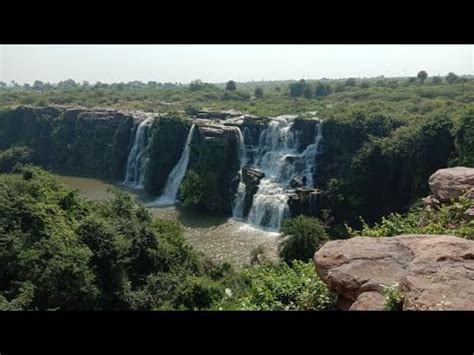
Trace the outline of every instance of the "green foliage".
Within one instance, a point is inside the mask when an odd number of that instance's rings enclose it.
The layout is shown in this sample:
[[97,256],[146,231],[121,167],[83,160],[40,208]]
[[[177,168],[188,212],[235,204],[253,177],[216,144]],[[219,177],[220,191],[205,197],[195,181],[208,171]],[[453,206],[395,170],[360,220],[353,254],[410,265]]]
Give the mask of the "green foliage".
[[327,83],[318,82],[315,89],[315,97],[323,97],[331,94],[332,92],[332,87]]
[[[20,294],[22,306],[29,309],[89,309],[95,307],[99,292],[94,282],[96,277],[88,267],[92,252],[78,240],[74,233],[75,221],[74,216],[82,213],[78,200],[71,190],[65,188],[55,179],[38,169],[28,167],[23,170],[23,176],[11,175],[0,176],[0,245],[0,262],[2,266],[0,273],[0,291],[4,296]],[[72,203],[61,203],[66,199],[72,199]]]
[[403,308],[403,300],[404,298],[402,292],[400,291],[398,283],[393,283],[395,284],[388,286],[384,286],[383,284],[384,291],[385,305],[385,309],[388,311],[401,311]]
[[230,193],[231,183],[239,168],[236,139],[232,132],[227,132],[226,136],[210,138],[205,138],[200,134],[191,147],[190,158],[188,170],[180,188],[180,197],[184,207],[196,210],[202,212],[210,212],[220,214],[229,214],[231,210],[231,202],[232,194]]
[[231,80],[226,83],[226,91],[230,91],[232,92],[237,90],[236,82],[232,80]]
[[[289,86],[289,93],[290,97],[296,97],[303,96],[307,89],[309,89],[305,80],[303,79],[302,78],[299,82],[291,83]],[[307,91],[308,93],[311,91]]]
[[13,171],[16,165],[22,165],[27,164],[32,162],[32,151],[28,147],[21,146],[17,147],[13,147],[8,149],[4,151],[0,151],[0,173],[4,173]]
[[345,81],[345,86],[352,87],[356,86],[357,83],[355,79],[354,78],[350,78]]
[[280,256],[285,262],[289,263],[295,260],[307,261],[313,258],[314,254],[323,244],[328,238],[328,236],[320,221],[316,218],[304,216],[298,216],[296,218],[284,221],[281,230],[283,238],[279,245],[279,252]]
[[226,296],[219,305],[219,309],[266,310],[328,310],[334,308],[334,297],[316,275],[313,262],[306,263],[299,261],[294,261],[291,266],[285,263],[276,265],[266,264],[259,266],[246,268],[242,272],[227,279],[224,283],[227,287]]
[[452,72],[449,72],[445,79],[447,83],[451,85],[452,84],[458,83],[460,80],[459,76]]
[[263,98],[263,89],[261,87],[257,87],[254,92],[255,97],[258,99],[259,99]]
[[418,80],[423,84],[426,80],[428,77],[428,73],[425,71],[420,71],[417,75]]
[[381,221],[370,226],[363,220],[361,230],[356,230],[346,225],[349,235],[354,236],[360,235],[365,236],[380,237],[404,234],[442,234],[453,235],[469,239],[474,238],[474,222],[469,217],[465,215],[465,211],[474,207],[474,202],[468,198],[461,197],[458,201],[451,203],[443,204],[437,208],[423,208],[417,204],[413,205],[411,209],[406,214],[392,213],[385,217],[382,217]]
[[464,112],[461,117],[459,127],[456,133],[456,144],[457,150],[459,154],[459,165],[474,167],[474,108],[468,111]]

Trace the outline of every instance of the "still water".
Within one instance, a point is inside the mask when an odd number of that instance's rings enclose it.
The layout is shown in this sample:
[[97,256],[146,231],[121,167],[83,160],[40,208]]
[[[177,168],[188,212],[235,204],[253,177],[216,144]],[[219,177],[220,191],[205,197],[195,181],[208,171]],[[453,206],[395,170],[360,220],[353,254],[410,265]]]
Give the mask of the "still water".
[[[171,207],[152,207],[148,208],[151,214],[156,218],[170,219],[179,221],[184,226],[184,236],[195,249],[202,252],[214,260],[220,262],[227,261],[237,268],[249,263],[251,251],[258,246],[263,245],[265,255],[268,259],[277,261],[278,233],[268,232],[252,227],[245,223],[229,218],[223,218],[208,216],[200,216],[184,211],[177,207]],[[111,197],[111,193],[107,190],[118,185],[93,178],[59,175],[60,179],[68,185],[78,190],[86,198],[94,200],[101,200]],[[151,199],[137,190],[128,189],[119,186],[143,202],[147,202]]]

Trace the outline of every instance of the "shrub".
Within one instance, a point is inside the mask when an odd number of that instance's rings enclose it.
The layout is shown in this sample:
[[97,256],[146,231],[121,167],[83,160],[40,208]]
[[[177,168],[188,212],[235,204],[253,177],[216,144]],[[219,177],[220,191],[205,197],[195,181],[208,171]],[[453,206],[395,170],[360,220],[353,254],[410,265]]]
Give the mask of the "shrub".
[[226,283],[229,296],[222,301],[221,308],[228,309],[257,310],[328,310],[334,307],[334,298],[326,286],[318,277],[314,271],[314,266],[313,262],[294,261],[291,266],[285,263],[276,265],[266,264],[255,267],[248,267],[234,277],[232,281]]
[[382,285],[384,289],[385,307],[386,310],[391,311],[401,311],[403,308],[403,295],[400,290],[399,287],[398,283],[395,283],[389,286]]
[[32,150],[23,146],[18,147],[13,147],[6,150],[0,153],[0,173],[4,173],[13,171],[16,165],[21,165],[30,163],[32,160]]
[[281,231],[283,234],[283,239],[279,245],[279,255],[285,262],[289,263],[295,260],[307,261],[313,258],[314,253],[319,249],[328,238],[328,236],[321,222],[316,218],[304,216],[298,216],[296,218],[284,221]]

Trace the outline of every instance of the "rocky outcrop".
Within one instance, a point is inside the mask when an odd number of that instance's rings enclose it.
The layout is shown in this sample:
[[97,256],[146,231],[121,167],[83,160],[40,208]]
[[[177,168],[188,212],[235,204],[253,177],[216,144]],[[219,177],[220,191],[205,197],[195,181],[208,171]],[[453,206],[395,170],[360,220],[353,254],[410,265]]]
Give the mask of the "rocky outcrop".
[[[188,189],[184,197],[188,205],[200,210],[202,212],[209,212],[227,215],[231,213],[232,207],[231,202],[237,188],[238,182],[236,183],[235,179],[240,167],[239,153],[237,131],[235,127],[215,124],[213,125],[198,123],[194,138],[191,145],[189,164],[187,168],[188,172],[192,170],[195,175],[194,183],[201,188],[192,189]],[[183,182],[184,184],[188,176],[187,174]]]
[[435,198],[442,202],[448,202],[451,200],[459,198],[462,194],[469,193],[469,197],[473,195],[472,191],[474,191],[474,168],[462,167],[453,167],[455,168],[439,169],[429,178],[429,186]]
[[295,177],[294,177],[290,180],[289,184],[292,189],[297,188],[304,187],[306,183],[306,177],[300,178],[302,177],[297,176]]
[[321,198],[321,194],[320,190],[304,187],[299,187],[295,189],[287,191],[288,195],[288,205],[292,216],[296,216],[302,214],[310,216],[314,216],[318,215]]
[[240,116],[242,115],[242,112],[237,111],[233,110],[221,111],[200,110],[195,113],[195,118],[201,119],[218,120],[226,120],[224,119]]
[[244,200],[243,215],[247,216],[252,204],[253,197],[257,191],[260,181],[266,176],[263,172],[256,168],[247,166],[242,167],[242,179],[245,185],[246,189],[245,199]]
[[348,240],[339,240],[327,242],[315,255],[314,260],[317,273],[330,289],[338,295],[338,309],[382,309],[384,287],[396,284],[403,298],[403,310],[474,310],[474,242],[453,236],[439,235],[401,235],[399,236],[378,238],[368,237],[355,237]]

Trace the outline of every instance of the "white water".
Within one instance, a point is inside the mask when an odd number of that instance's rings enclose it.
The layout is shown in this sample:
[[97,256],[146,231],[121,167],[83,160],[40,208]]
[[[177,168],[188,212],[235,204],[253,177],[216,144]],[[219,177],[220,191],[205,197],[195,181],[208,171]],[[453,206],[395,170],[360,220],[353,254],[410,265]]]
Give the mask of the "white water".
[[322,137],[322,121],[314,121],[318,126],[314,143],[307,146],[303,153],[298,153],[299,141],[299,134],[292,129],[292,117],[280,117],[272,119],[267,128],[262,131],[259,139],[257,152],[253,164],[265,173],[265,177],[261,180],[257,191],[253,198],[252,206],[248,216],[248,222],[269,230],[278,231],[282,221],[289,213],[288,196],[284,191],[289,188],[290,180],[294,177],[306,178],[306,186],[313,187],[313,169],[315,165],[316,157]]
[[195,124],[193,124],[190,130],[182,152],[181,158],[173,169],[168,177],[164,191],[164,193],[151,205],[158,206],[166,206],[175,204],[177,196],[178,191],[182,181],[185,175],[189,160],[190,151],[190,147],[192,140],[195,128]]
[[149,127],[153,121],[153,116],[140,122],[135,133],[134,143],[128,157],[125,178],[122,184],[134,188],[143,188],[144,173],[147,163],[147,159],[145,153],[148,141]]
[[237,219],[243,219],[243,211],[245,198],[246,188],[242,176],[242,167],[247,163],[246,151],[245,147],[244,138],[240,129],[240,128],[236,127],[236,131],[238,140],[239,156],[240,163],[239,178],[239,183],[236,194],[235,194],[232,205],[233,209],[233,217]]

